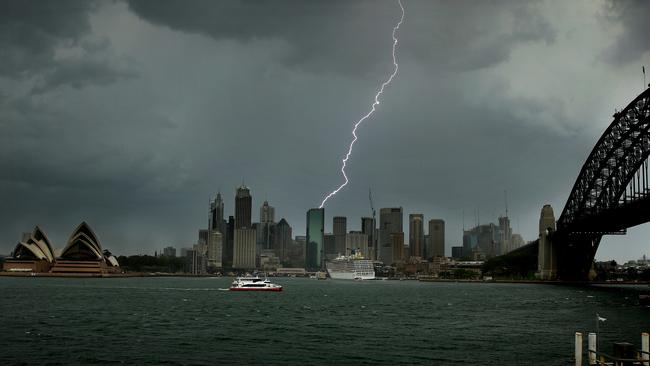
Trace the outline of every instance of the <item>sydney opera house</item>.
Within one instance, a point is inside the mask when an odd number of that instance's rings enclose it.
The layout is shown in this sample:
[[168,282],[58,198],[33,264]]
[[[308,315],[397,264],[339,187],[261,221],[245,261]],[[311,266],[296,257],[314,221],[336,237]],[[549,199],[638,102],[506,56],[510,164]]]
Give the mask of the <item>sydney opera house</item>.
[[103,250],[97,236],[86,222],[82,222],[73,232],[67,242],[66,246],[58,253],[54,250],[51,242],[45,233],[37,225],[31,234],[16,245],[11,257],[5,260],[3,269],[8,272],[48,273],[66,275],[101,275],[120,272],[118,263],[115,257],[108,252]]

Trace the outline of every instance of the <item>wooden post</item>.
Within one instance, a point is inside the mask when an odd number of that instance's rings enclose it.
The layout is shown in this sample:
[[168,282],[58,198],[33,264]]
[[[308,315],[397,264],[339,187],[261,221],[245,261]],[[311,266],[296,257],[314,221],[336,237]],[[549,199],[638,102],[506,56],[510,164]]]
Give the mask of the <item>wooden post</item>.
[[580,332],[576,332],[575,335],[575,366],[582,366],[582,348],[583,344],[582,337],[582,333]]
[[597,337],[596,333],[589,333],[588,338],[588,351],[593,351],[588,354],[589,365],[596,365],[597,363],[597,356],[595,352],[597,351]]
[[646,366],[650,366],[650,355],[647,353],[650,352],[650,336],[648,333],[644,332],[643,334],[642,332],[642,351],[645,352],[641,357],[644,361],[643,365]]

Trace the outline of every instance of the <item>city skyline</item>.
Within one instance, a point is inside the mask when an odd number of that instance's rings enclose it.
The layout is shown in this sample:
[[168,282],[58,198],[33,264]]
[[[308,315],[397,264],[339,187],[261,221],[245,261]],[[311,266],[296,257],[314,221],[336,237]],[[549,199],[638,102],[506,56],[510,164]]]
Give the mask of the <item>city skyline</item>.
[[[205,228],[205,205],[221,189],[226,207],[235,207],[230,190],[245,179],[256,193],[255,208],[266,198],[299,234],[305,232],[305,210],[318,205],[323,194],[338,184],[341,153],[350,144],[350,124],[366,110],[381,78],[391,71],[391,33],[400,9],[396,2],[317,2],[298,7],[287,1],[228,8],[219,3],[168,3],[155,6],[138,0],[93,3],[69,0],[41,9],[19,2],[2,2],[0,12],[4,26],[0,46],[9,56],[0,60],[0,202],[0,253],[8,254],[22,234],[38,223],[58,245],[66,241],[66,229],[85,219],[102,235],[102,242],[117,252],[130,254],[193,241],[199,228]],[[405,215],[413,213],[444,219],[448,250],[464,221],[473,225],[473,212],[480,211],[480,222],[492,222],[505,213],[503,191],[507,191],[512,229],[528,240],[536,238],[539,211],[547,203],[560,213],[585,159],[612,118],[613,111],[626,105],[643,87],[642,65],[650,65],[644,17],[649,5],[644,2],[613,3],[599,2],[474,4],[404,0],[407,16],[399,34],[400,70],[373,117],[364,124],[347,169],[352,183],[326,203],[327,215],[348,217],[348,227],[358,227],[350,218],[371,216],[366,192],[372,187],[376,208],[403,206]],[[620,236],[605,236],[595,258],[625,261],[647,253],[650,228],[646,224]]]
[[[423,226],[424,214],[408,214],[408,227],[404,222],[404,211],[402,207],[394,208],[380,208],[379,223],[374,232],[379,249],[372,243],[373,239],[369,234],[373,219],[366,217],[357,218],[359,229],[355,230],[354,225],[348,226],[348,216],[332,216],[330,231],[325,223],[329,221],[325,209],[310,208],[307,212],[307,222],[306,243],[312,244],[301,249],[310,262],[306,267],[314,269],[341,254],[349,255],[361,249],[361,254],[367,258],[383,261],[387,264],[398,262],[408,262],[413,256],[425,260],[430,260],[434,257],[446,257],[484,259],[504,254],[521,246],[526,243],[519,234],[513,233],[508,216],[499,216],[497,225],[490,223],[469,228],[461,233],[460,244],[448,243],[445,239],[445,221],[441,218],[429,218],[426,231]],[[249,259],[245,267],[240,260],[234,258],[234,268],[243,268],[260,267],[259,257],[272,255],[265,250],[271,250],[279,262],[289,262],[287,252],[296,242],[291,234],[292,228],[284,217],[280,221],[284,227],[275,224],[275,208],[265,199],[260,208],[258,222],[249,214],[253,212],[253,194],[249,187],[242,185],[236,189],[235,198],[234,217],[240,217],[244,211],[247,215],[245,228],[250,227],[255,233],[251,233],[251,240],[246,244],[237,239],[237,220],[230,224],[225,221],[226,212],[221,191],[209,202],[208,229],[200,229],[198,245],[206,245],[203,252],[219,253],[219,264],[223,255],[223,263],[230,263],[229,251],[224,250],[229,235],[234,236],[233,245],[235,257],[241,256],[241,247],[246,246]],[[458,255],[453,255],[455,247],[460,247],[462,252]],[[219,232],[215,242],[211,242],[214,232]],[[477,235],[474,239],[468,241],[467,235]],[[413,227],[415,218],[420,223]],[[310,224],[316,228],[309,230]],[[213,261],[208,254],[208,262]],[[302,235],[296,235],[296,239]]]

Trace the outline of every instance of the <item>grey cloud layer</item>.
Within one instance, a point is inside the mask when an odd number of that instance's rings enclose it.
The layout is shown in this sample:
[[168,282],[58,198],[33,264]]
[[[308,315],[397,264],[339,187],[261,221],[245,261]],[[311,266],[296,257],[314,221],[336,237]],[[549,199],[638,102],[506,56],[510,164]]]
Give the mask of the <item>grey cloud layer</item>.
[[[109,46],[105,40],[87,40],[85,36],[91,31],[89,16],[97,7],[97,3],[83,0],[41,1],[26,1],[8,0],[0,3],[0,65],[0,76],[16,79],[31,79],[34,83],[34,92],[39,93],[64,84],[79,88],[87,85],[111,83],[121,78],[133,76],[124,65],[117,65],[105,51]],[[82,51],[72,55],[60,55],[60,49]]]
[[623,29],[622,33],[618,38],[615,44],[605,53],[605,57],[612,62],[619,63],[632,62],[637,60],[646,52],[650,49],[650,40],[647,38],[650,33],[650,24],[648,21],[648,14],[650,14],[650,2],[642,0],[631,0],[629,1],[612,1],[606,9],[606,16],[615,23],[620,25]]
[[[319,203],[324,194],[340,183],[340,159],[351,138],[350,128],[355,119],[367,112],[376,88],[390,70],[390,33],[400,11],[395,1],[237,2],[3,2],[1,32],[0,75],[0,252],[8,252],[20,233],[40,223],[60,244],[79,221],[87,219],[114,253],[133,253],[171,245],[184,246],[196,241],[196,230],[205,225],[208,198],[220,188],[225,195],[228,214],[232,214],[234,189],[243,179],[252,187],[255,207],[267,198],[281,217],[286,217],[298,235],[304,232],[305,210]],[[499,70],[514,59],[555,50],[571,31],[572,25],[559,23],[548,14],[557,3],[404,1],[408,16],[399,36],[400,73],[387,91],[375,116],[362,126],[349,169],[352,184],[326,207],[328,217],[347,214],[351,229],[358,228],[358,217],[368,214],[367,189],[372,185],[377,206],[403,205],[406,211],[447,219],[448,246],[459,244],[463,209],[469,226],[475,207],[481,209],[481,221],[494,220],[503,209],[503,189],[509,190],[511,209],[527,238],[533,239],[539,207],[550,201],[559,213],[583,160],[610,117],[585,121],[558,89],[540,84],[535,71],[547,68],[546,60],[534,60],[521,75],[529,77],[532,94],[521,94],[508,70]],[[591,106],[609,103],[609,94],[567,76],[564,89],[581,96]],[[599,61],[586,65],[619,77],[627,72],[618,62],[603,66]],[[622,51],[630,62],[639,60],[645,53],[632,46]],[[584,4],[621,17],[630,13],[592,3]],[[625,20],[625,32],[634,33],[644,25]],[[602,48],[617,47],[613,36]]]
[[[285,61],[294,66],[322,71],[363,72],[376,63],[386,63],[385,50],[390,41],[391,25],[399,19],[399,8],[395,1],[270,1],[234,1],[225,3],[206,0],[193,2],[191,7],[181,0],[161,2],[149,0],[129,0],[129,7],[145,20],[181,31],[202,33],[218,39],[232,38],[247,41],[263,38],[279,38],[287,40],[294,48]],[[554,34],[548,23],[535,12],[536,5],[518,2],[476,2],[469,5],[463,2],[404,1],[408,14],[417,13],[416,17],[408,16],[404,31],[419,35],[402,41],[401,48],[436,64],[436,68],[469,69],[489,66],[506,58],[512,46],[519,42],[539,40],[552,41]]]

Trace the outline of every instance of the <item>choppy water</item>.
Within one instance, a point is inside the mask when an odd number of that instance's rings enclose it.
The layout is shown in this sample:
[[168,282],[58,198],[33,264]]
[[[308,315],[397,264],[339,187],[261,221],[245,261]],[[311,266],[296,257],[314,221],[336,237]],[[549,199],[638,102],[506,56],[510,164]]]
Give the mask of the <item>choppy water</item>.
[[236,293],[218,290],[228,286],[231,280],[226,278],[128,278],[112,279],[8,278],[0,278],[0,364],[7,364],[211,364],[290,364],[321,365],[346,364],[413,364],[566,365],[572,363],[574,331],[594,331],[596,312],[608,319],[600,328],[602,344],[607,347],[614,341],[628,341],[638,345],[641,332],[650,330],[650,309],[634,305],[635,301],[624,294],[546,285],[450,283],[420,283],[413,281],[370,281],[366,282],[324,281],[290,278],[274,279],[286,287],[283,293]]

